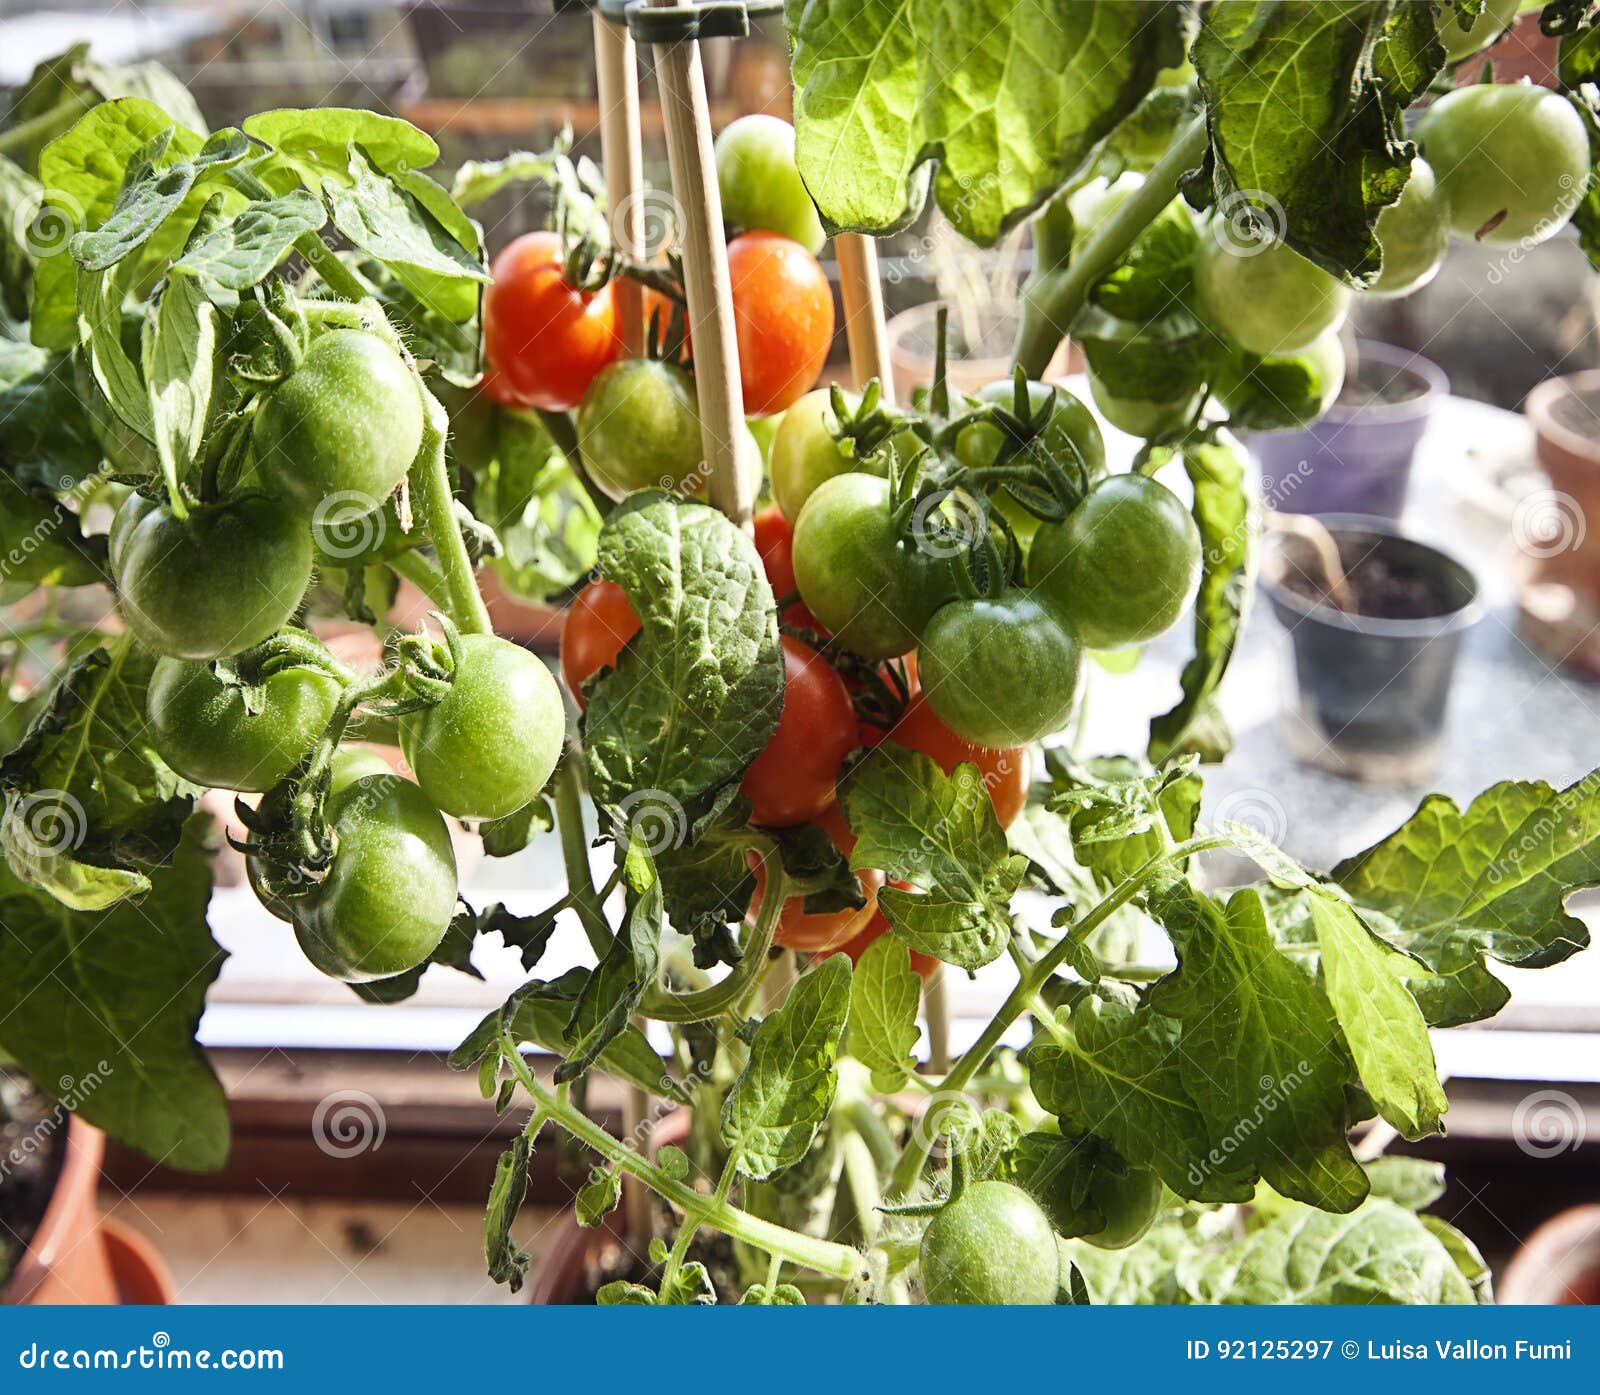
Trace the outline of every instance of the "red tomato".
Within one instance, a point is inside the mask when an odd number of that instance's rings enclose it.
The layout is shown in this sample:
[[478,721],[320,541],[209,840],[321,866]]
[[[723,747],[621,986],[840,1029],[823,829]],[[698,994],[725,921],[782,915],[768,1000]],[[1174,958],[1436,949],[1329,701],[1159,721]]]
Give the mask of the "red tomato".
[[961,762],[970,762],[978,766],[1001,826],[1007,827],[1013,822],[1026,803],[1031,782],[1031,767],[1027,748],[986,748],[966,741],[951,731],[936,714],[919,690],[912,699],[897,723],[888,734],[889,740],[930,757],[948,774]]
[[[883,874],[877,870],[863,869],[855,873],[867,903],[862,908],[808,916],[804,911],[804,897],[792,896],[782,908],[774,941],[782,947],[813,954],[829,953],[851,940],[870,922],[877,909],[877,895],[884,882]],[[848,855],[856,840],[834,805],[815,821],[827,831],[835,846]],[[764,866],[757,859],[755,868],[756,888],[748,913],[752,922],[759,913],[765,886]]]
[[820,264],[802,245],[777,233],[747,232],[727,244],[744,408],[748,416],[780,412],[803,396],[818,380],[832,342],[834,319],[833,294]]
[[[775,505],[756,513],[754,520],[754,540],[763,561],[765,573],[777,599],[798,594],[792,559],[793,526]],[[792,626],[804,629],[820,630],[820,626],[802,602],[796,601],[781,611],[781,618]]]
[[[880,907],[859,935],[839,947],[839,951],[849,956],[853,964],[858,965],[863,954],[870,945],[884,935],[892,933],[888,920]],[[939,967],[940,961],[929,955],[915,951],[910,951],[910,964],[913,969],[926,983]],[[892,880],[887,884],[903,891],[912,889],[908,883]]]
[[846,758],[856,745],[856,717],[841,675],[815,650],[798,640],[781,636],[785,667],[784,705],[776,731],[746,771],[740,790],[752,801],[752,820],[761,826],[790,827],[815,820],[835,802],[835,781]]
[[486,365],[485,371],[480,384],[480,391],[492,402],[500,406],[510,408],[519,408],[523,405],[512,391],[502,375],[490,365]]
[[596,579],[584,587],[572,602],[562,628],[559,645],[560,664],[566,685],[581,708],[584,704],[582,683],[600,669],[614,666],[621,648],[642,628],[622,588],[609,580]]
[[591,294],[572,287],[563,276],[561,238],[556,232],[534,232],[515,239],[498,255],[491,268],[492,282],[484,294],[482,315],[487,359],[504,381],[506,393],[523,407],[562,412],[577,407],[595,374],[620,355],[622,346],[615,329],[615,308],[610,284]]

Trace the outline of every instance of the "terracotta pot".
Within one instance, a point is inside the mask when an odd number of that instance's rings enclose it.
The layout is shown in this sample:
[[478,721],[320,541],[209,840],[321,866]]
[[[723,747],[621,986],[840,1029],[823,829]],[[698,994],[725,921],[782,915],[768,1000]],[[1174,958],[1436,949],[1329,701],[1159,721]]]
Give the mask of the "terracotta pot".
[[1538,1227],[1513,1257],[1499,1282],[1498,1301],[1502,1304],[1569,1305],[1600,1305],[1600,1203],[1569,1208]]
[[[886,329],[897,401],[908,402],[914,389],[930,385],[934,374],[938,303],[926,303],[898,313],[889,319]],[[990,382],[1010,377],[1013,367],[1012,350],[1016,327],[1015,316],[987,325],[984,340],[975,351],[960,343],[956,316],[951,317],[947,376],[951,389],[970,395]],[[1042,377],[1052,383],[1083,367],[1081,356],[1063,340]]]
[[[1551,501],[1549,525],[1517,539],[1520,549],[1529,556],[1536,579],[1570,586],[1592,604],[1600,598],[1600,369],[1546,380],[1529,393],[1523,409],[1535,433],[1537,459],[1560,497]],[[1524,525],[1542,520],[1529,518]]]

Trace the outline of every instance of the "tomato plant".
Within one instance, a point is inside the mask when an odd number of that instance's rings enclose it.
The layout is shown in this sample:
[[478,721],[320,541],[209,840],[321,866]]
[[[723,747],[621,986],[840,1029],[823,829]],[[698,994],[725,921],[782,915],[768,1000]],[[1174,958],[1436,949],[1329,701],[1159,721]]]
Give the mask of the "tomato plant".
[[896,744],[931,757],[947,775],[962,761],[976,764],[1002,828],[1010,825],[1026,804],[1031,783],[1031,763],[1025,746],[997,747],[977,744],[957,736],[935,711],[925,694],[914,695],[886,736]]
[[761,415],[784,410],[799,400],[815,384],[831,347],[834,323],[832,290],[817,260],[800,243],[774,232],[748,232],[729,241],[727,251],[745,413]]
[[1061,1279],[1055,1232],[1041,1207],[1026,1191],[1007,1182],[989,1180],[977,1183],[945,1204],[930,1221],[921,1241],[920,1272],[924,1296],[930,1304],[1045,1305],[1054,1303]]
[[794,240],[814,256],[821,252],[826,236],[794,162],[794,128],[786,121],[764,113],[739,117],[720,132],[715,145],[716,169],[725,221],[741,230],[766,230]]
[[600,670],[614,666],[619,651],[642,628],[621,586],[601,577],[587,584],[573,602],[563,623],[559,644],[562,675],[569,693],[582,706],[584,681]]
[[1326,330],[1343,322],[1352,293],[1329,273],[1305,259],[1282,242],[1241,237],[1230,227],[1214,222],[1197,242],[1194,264],[1194,284],[1198,306],[1216,327],[1247,351],[1265,356],[1303,348]]
[[[862,930],[853,938],[838,947],[838,952],[845,954],[858,967],[865,952],[870,946],[893,932],[880,907]],[[909,955],[909,963],[912,970],[926,983],[939,968],[939,961],[928,954],[911,951]],[[891,881],[886,884],[902,891],[912,890],[909,883]]]
[[751,802],[753,823],[782,828],[816,820],[834,803],[836,779],[846,757],[856,745],[856,719],[850,697],[840,676],[815,649],[785,635],[781,640],[785,665],[784,708],[772,737],[747,768],[739,789]]

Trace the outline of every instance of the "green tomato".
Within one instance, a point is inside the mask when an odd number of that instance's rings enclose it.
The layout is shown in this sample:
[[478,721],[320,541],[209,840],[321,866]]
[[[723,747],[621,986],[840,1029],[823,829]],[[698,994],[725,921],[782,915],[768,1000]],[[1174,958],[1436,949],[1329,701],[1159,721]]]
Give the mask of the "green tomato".
[[868,659],[881,660],[903,655],[915,646],[931,614],[956,590],[947,559],[930,556],[896,540],[891,522],[888,481],[872,475],[851,472],[827,480],[812,493],[794,526],[793,565],[800,596],[817,620],[848,649]]
[[1570,101],[1542,87],[1523,84],[1479,85],[1455,90],[1431,105],[1414,134],[1433,171],[1449,212],[1451,228],[1457,235],[1486,243],[1537,245],[1564,227],[1584,194],[1589,172],[1589,144],[1583,121]]
[[745,418],[746,426],[758,448],[763,466],[769,468],[775,436],[784,414],[770,416],[750,417]]
[[1193,265],[1193,281],[1200,308],[1212,324],[1249,352],[1266,355],[1301,349],[1328,328],[1342,324],[1351,300],[1351,289],[1280,242],[1252,242],[1234,236],[1229,222],[1214,217],[1198,240]]
[[1159,483],[1139,474],[1117,474],[1097,484],[1066,520],[1040,528],[1029,555],[1030,582],[1072,621],[1083,643],[1094,649],[1115,649],[1144,642],[1168,630],[1185,610],[1197,587],[1201,566],[1201,539],[1193,519],[1174,494]]
[[956,599],[938,609],[926,625],[917,653],[917,672],[932,711],[960,738],[980,746],[1001,749],[1030,744],[1067,726],[1078,698],[1083,650],[1068,621],[1028,590],[1011,589],[994,599]]
[[1279,430],[1300,427],[1321,417],[1337,398],[1344,382],[1346,365],[1344,348],[1338,330],[1328,330],[1310,345],[1295,353],[1261,358],[1238,351],[1221,370],[1211,388],[1229,414],[1232,427],[1253,430]]
[[115,529],[113,571],[121,614],[135,636],[155,652],[178,658],[207,660],[238,652],[265,640],[289,620],[300,603],[312,576],[312,543],[305,521],[275,502],[258,496],[192,509],[187,520],[178,520],[169,509],[134,496],[122,508],[134,510],[129,523]]
[[1199,405],[1203,388],[1177,400],[1168,402],[1153,402],[1115,396],[1108,392],[1092,370],[1087,374],[1091,397],[1097,409],[1110,425],[1130,435],[1145,439],[1157,437],[1180,428],[1192,418]]
[[[774,499],[786,518],[794,522],[811,494],[821,483],[838,475],[858,471],[871,462],[859,462],[833,438],[838,422],[831,407],[831,389],[820,388],[810,391],[782,413],[774,432],[769,468]],[[857,394],[845,393],[846,405],[853,409],[860,403]],[[869,469],[866,473],[882,473]]]
[[367,511],[377,510],[402,482],[418,452],[423,432],[422,398],[414,375],[396,350],[376,335],[358,330],[336,330],[313,341],[299,366],[264,398],[251,431],[256,466],[264,487],[304,514],[313,516],[325,500],[336,499],[346,506],[365,502]]
[[1445,48],[1448,63],[1457,63],[1481,51],[1497,39],[1516,19],[1521,0],[1487,0],[1484,10],[1471,23],[1467,29],[1462,28],[1447,5],[1437,19],[1438,35]]
[[343,687],[333,675],[302,668],[281,669],[264,680],[257,711],[248,711],[242,690],[222,683],[209,663],[163,658],[156,663],[148,689],[147,706],[152,746],[173,771],[195,784],[240,792],[263,792],[286,777],[326,731]]
[[560,757],[565,731],[565,708],[554,677],[538,658],[510,641],[490,635],[470,634],[461,638],[461,661],[448,692],[438,703],[400,718],[401,747],[424,793],[438,808],[459,818],[490,820],[503,817],[529,804],[544,786]]
[[337,756],[327,808],[336,846],[323,881],[293,907],[297,940],[309,960],[322,972],[347,982],[364,982],[402,974],[425,962],[439,944],[456,910],[457,880],[454,852],[444,819],[416,786],[362,752],[349,762],[342,751]]
[[1061,1282],[1058,1243],[1047,1216],[1027,1192],[1009,1183],[990,1180],[974,1184],[935,1213],[924,1232],[919,1251],[920,1280],[924,1296],[931,1305],[1053,1305]]
[[1106,1169],[1097,1169],[1090,1183],[1088,1196],[1091,1204],[1106,1220],[1100,1231],[1080,1237],[1089,1243],[1106,1250],[1123,1249],[1138,1241],[1151,1229],[1161,1206],[1162,1184],[1154,1172],[1130,1166],[1121,1174]]
[[802,181],[795,162],[795,130],[787,121],[769,115],[753,114],[738,118],[722,130],[715,142],[716,167],[725,221],[736,229],[772,231],[799,242],[815,257],[827,240],[814,204]]
[[1373,228],[1383,252],[1382,273],[1366,290],[1370,294],[1397,296],[1416,291],[1433,279],[1442,265],[1449,243],[1448,210],[1431,167],[1419,156],[1412,161],[1410,175],[1398,201],[1382,210]]

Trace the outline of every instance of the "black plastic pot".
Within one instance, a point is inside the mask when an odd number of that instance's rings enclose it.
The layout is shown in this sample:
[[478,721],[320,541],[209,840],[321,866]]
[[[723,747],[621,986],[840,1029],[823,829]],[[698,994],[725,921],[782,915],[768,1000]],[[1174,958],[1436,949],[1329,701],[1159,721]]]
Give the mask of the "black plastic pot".
[[1297,757],[1319,767],[1364,780],[1407,781],[1424,778],[1436,765],[1462,636],[1480,617],[1478,581],[1467,567],[1444,552],[1408,536],[1386,519],[1332,514],[1321,519],[1337,543],[1347,572],[1378,566],[1407,583],[1413,605],[1405,617],[1348,613],[1304,594],[1285,582],[1296,570],[1311,571],[1305,541],[1284,533],[1270,538],[1261,583],[1276,616],[1292,637],[1294,696],[1280,723],[1286,740]]

